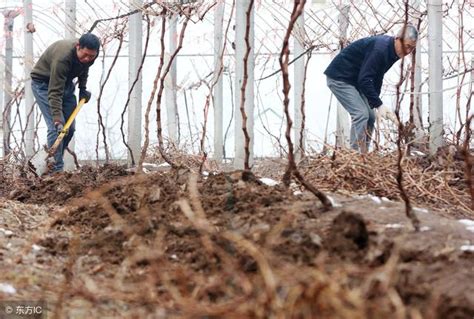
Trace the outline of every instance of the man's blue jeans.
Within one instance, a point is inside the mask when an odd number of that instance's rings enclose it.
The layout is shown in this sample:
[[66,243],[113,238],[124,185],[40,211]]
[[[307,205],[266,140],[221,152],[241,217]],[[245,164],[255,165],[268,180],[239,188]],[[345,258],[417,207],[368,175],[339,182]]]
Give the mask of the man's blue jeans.
[[[59,133],[55,127],[51,109],[48,100],[48,83],[32,79],[31,84],[33,93],[47,126],[47,144],[49,149],[53,145],[57,138]],[[62,123],[65,124],[65,122],[69,117],[71,115],[77,104],[75,93],[75,87],[72,82],[66,82],[64,92],[62,110]],[[70,127],[68,132],[62,142],[54,156],[55,162],[53,170],[55,172],[62,171],[64,166],[63,155],[64,155],[64,151],[67,147],[74,134],[75,128],[75,120]]]
[[327,85],[332,92],[343,107],[347,110],[351,117],[351,136],[350,138],[351,148],[364,152],[368,150],[375,122],[375,112],[369,105],[367,98],[354,87],[353,85],[327,77]]

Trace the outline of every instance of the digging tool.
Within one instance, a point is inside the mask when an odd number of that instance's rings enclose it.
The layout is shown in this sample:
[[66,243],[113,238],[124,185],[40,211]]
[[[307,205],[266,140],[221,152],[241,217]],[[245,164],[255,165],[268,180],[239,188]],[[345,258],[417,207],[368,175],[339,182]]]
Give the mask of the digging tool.
[[63,128],[58,135],[58,136],[54,143],[49,150],[41,149],[31,158],[30,162],[35,169],[37,175],[41,176],[49,171],[54,163],[53,157],[64,138],[68,132],[69,129],[83,105],[84,105],[86,101],[83,97],[79,102],[66,122]]

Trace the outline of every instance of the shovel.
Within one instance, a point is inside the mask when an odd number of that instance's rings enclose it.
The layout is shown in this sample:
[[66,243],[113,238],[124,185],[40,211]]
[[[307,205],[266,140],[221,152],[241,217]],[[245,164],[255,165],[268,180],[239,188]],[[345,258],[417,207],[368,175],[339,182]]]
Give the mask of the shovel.
[[47,173],[52,167],[54,165],[54,161],[53,157],[57,150],[67,133],[72,123],[84,104],[86,103],[84,98],[79,101],[79,102],[65,124],[54,143],[48,151],[45,146],[44,150],[42,148],[31,158],[30,162],[36,172],[37,175],[40,176]]

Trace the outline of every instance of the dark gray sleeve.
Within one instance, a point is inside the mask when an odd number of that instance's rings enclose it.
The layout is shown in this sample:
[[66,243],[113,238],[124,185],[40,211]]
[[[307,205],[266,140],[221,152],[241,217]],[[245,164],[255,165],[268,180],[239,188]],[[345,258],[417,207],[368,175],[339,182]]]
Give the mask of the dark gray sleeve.
[[62,120],[62,108],[65,85],[69,68],[68,64],[64,62],[55,61],[51,64],[50,71],[50,77],[48,89],[48,99],[52,114],[55,121]]
[[88,66],[78,77],[78,83],[79,89],[85,89],[87,88],[87,84],[89,68]]

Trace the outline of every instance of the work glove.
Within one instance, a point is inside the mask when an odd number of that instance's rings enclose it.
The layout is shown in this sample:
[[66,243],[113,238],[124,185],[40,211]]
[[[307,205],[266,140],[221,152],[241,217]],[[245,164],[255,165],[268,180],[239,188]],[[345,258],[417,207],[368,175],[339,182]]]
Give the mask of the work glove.
[[62,132],[64,128],[64,124],[63,123],[59,121],[55,121],[54,124],[56,128],[58,134]]
[[86,103],[90,100],[91,96],[91,92],[86,90],[87,89],[80,89],[79,96],[79,100],[85,99],[85,103]]
[[376,110],[376,113],[377,117],[379,120],[383,119],[392,121],[393,123],[398,124],[398,120],[394,112],[384,105],[380,105]]

